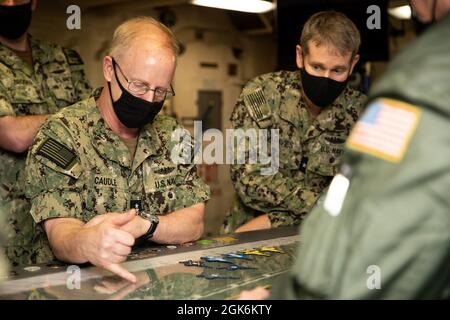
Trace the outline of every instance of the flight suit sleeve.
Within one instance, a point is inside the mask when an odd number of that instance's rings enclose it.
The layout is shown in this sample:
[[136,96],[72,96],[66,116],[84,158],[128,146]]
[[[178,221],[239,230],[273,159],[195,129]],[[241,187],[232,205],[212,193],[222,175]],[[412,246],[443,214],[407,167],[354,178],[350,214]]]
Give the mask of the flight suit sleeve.
[[[409,134],[398,138],[406,141],[404,154],[394,161],[385,157],[395,150],[395,145],[376,145],[378,153],[369,154],[371,149],[360,139],[352,133],[347,144],[351,146],[344,162],[352,168],[352,177],[341,211],[333,214],[325,205],[319,205],[305,221],[301,230],[302,237],[296,262],[288,276],[274,288],[271,299],[304,298],[351,299],[448,299],[450,294],[450,235],[449,196],[450,181],[448,120],[436,113],[409,114],[419,125],[411,121]],[[384,105],[374,104],[363,117],[364,121],[374,120],[377,112],[383,112],[384,119],[389,119],[389,113],[400,113],[399,109],[383,109]],[[338,199],[337,193],[331,191],[331,186],[326,199]],[[403,103],[400,109],[411,108]],[[359,147],[355,141],[361,141]]]
[[[369,106],[361,122],[366,123],[375,118],[376,111],[384,121],[412,119],[408,122],[398,122],[397,130],[405,134],[397,134],[396,138],[403,141],[403,149],[386,139],[382,147],[377,145],[378,154],[374,152],[372,145],[359,138],[361,134],[370,137],[360,126],[354,130],[347,144],[356,163],[351,188],[344,203],[343,212],[356,212],[358,220],[350,231],[354,236],[348,255],[347,267],[343,270],[338,297],[345,299],[417,299],[444,298],[442,294],[450,295],[450,219],[450,200],[447,193],[450,188],[450,180],[448,119],[423,108],[395,100],[381,98],[373,101]],[[389,128],[383,127],[381,132],[389,132]],[[351,222],[347,220],[345,226],[350,228]],[[398,154],[390,150],[402,150]]]
[[84,68],[84,64],[82,59],[78,52],[72,49],[64,48],[63,50],[70,68],[72,80],[77,98],[77,101],[80,101],[89,98],[92,91],[92,88],[85,74]]
[[[261,212],[267,213],[273,227],[298,224],[314,205],[320,194],[320,190],[314,190],[305,185],[304,181],[288,175],[288,173],[279,171],[279,146],[277,138],[273,139],[271,129],[271,119],[255,120],[256,116],[251,113],[252,108],[244,100],[244,96],[249,91],[254,90],[253,86],[247,86],[239,98],[230,119],[234,128],[249,132],[253,131],[255,136],[259,136],[260,130],[267,129],[267,148],[258,143],[250,143],[248,138],[241,137],[237,138],[237,146],[233,151],[233,159],[235,163],[241,160],[241,164],[232,164],[230,169],[231,177],[236,193],[245,205]],[[251,164],[250,158],[256,159],[255,154],[259,160]],[[262,163],[267,161],[269,164]]]
[[26,182],[27,186],[26,193],[27,197],[31,199],[31,214],[34,220],[37,224],[50,218],[61,218],[61,217],[82,219],[82,203],[81,198],[82,188],[78,183],[78,179],[81,173],[80,161],[68,131],[64,125],[56,118],[52,117],[40,130],[28,155],[26,163]]

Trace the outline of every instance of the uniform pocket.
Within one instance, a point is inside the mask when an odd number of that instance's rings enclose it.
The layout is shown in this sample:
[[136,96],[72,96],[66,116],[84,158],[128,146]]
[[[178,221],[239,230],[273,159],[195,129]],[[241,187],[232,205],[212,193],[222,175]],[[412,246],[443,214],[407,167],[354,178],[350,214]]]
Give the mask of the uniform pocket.
[[101,175],[96,174],[91,176],[84,186],[83,197],[83,201],[85,205],[85,212],[84,217],[85,221],[90,221],[94,216],[111,212],[123,212],[127,210],[129,202],[129,197],[127,189],[121,178]]
[[143,169],[144,177],[143,181],[144,185],[145,196],[144,209],[155,213],[164,214],[172,212],[176,208],[179,201],[178,197],[181,196],[180,190],[185,183],[185,180],[190,178],[182,168],[182,166],[176,165],[170,161],[163,159],[158,159],[151,163],[144,163]]
[[55,98],[61,102],[64,106],[72,104],[77,102],[75,91],[70,75],[53,75],[47,79],[47,85],[49,89],[55,97]]
[[326,132],[321,134],[317,139],[311,150],[310,158],[307,166],[307,170],[323,176],[333,176],[338,172],[344,150],[346,140],[348,136],[348,131],[336,131],[334,132]]
[[50,92],[54,95],[56,99],[60,101],[64,106],[75,103],[77,99],[69,68],[65,68],[61,65],[56,63],[50,63],[43,68],[47,78],[46,82]]
[[41,94],[31,81],[25,81],[15,82],[14,89],[10,91],[11,99],[11,104],[16,105],[27,104],[25,105],[34,104],[38,104],[46,102]]

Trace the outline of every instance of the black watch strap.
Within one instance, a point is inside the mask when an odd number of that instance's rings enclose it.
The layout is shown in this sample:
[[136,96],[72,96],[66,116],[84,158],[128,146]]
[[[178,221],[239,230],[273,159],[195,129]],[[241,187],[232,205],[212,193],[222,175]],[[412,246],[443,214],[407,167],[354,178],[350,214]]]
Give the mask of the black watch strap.
[[151,239],[153,237],[154,233],[156,230],[159,223],[159,218],[155,215],[150,215],[146,214],[142,217],[145,219],[149,221],[150,222],[150,226],[146,233],[142,236],[141,237],[142,239],[147,240]]
[[158,225],[158,223],[153,222],[155,221],[151,221],[150,220],[151,224],[148,230],[144,236],[145,239],[149,239],[153,237],[154,233],[155,232]]

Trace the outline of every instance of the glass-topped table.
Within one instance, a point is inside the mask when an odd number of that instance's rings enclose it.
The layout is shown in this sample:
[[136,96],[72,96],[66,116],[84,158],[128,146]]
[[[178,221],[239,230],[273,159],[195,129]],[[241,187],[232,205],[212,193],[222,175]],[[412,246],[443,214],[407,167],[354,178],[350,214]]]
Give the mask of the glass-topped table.
[[[232,299],[242,291],[259,285],[270,286],[283,274],[287,272],[294,262],[296,249],[299,238],[297,228],[280,228],[276,229],[250,232],[238,234],[205,238],[195,242],[179,246],[137,246],[123,266],[136,275],[137,283],[133,284],[99,268],[89,265],[80,266],[60,264],[37,265],[13,268],[8,279],[0,287],[0,299],[95,299],[99,300],[110,299]],[[248,259],[224,258],[231,263],[211,262],[200,259],[208,256],[223,258],[223,255],[262,247],[275,247],[284,253],[266,251],[261,255],[248,255]],[[181,262],[189,260],[202,261],[201,266],[187,266]],[[229,267],[236,264],[239,268]]]

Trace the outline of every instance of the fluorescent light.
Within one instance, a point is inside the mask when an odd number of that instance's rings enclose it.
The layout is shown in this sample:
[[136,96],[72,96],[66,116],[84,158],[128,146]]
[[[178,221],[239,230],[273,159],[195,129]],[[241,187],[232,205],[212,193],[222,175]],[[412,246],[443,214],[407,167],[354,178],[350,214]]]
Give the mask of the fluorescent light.
[[262,13],[267,12],[274,9],[275,4],[271,2],[260,0],[191,0],[191,3],[195,5],[204,6],[222,9],[229,10],[239,11],[253,13]]
[[388,9],[389,14],[398,19],[403,20],[411,19],[411,7],[408,5],[403,5],[405,6],[401,6],[393,8]]

